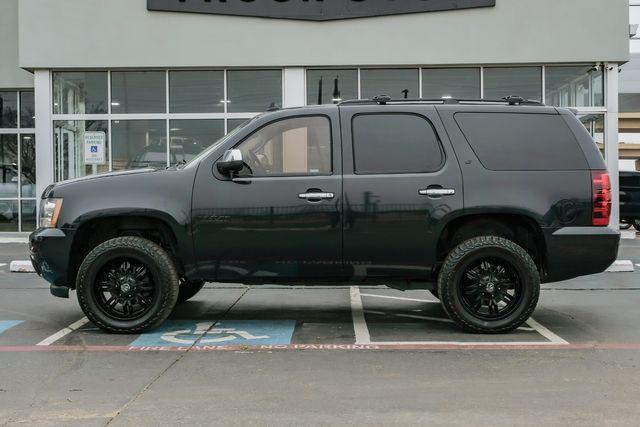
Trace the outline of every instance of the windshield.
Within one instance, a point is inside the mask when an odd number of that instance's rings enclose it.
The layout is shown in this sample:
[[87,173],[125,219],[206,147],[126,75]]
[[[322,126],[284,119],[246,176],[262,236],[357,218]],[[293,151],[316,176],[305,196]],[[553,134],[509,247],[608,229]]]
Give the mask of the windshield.
[[188,162],[181,166],[180,168],[189,168],[194,166],[198,164],[201,160],[209,155],[212,151],[216,150],[219,146],[223,144],[236,134],[249,123],[254,119],[250,119],[245,122],[217,141],[210,146]]

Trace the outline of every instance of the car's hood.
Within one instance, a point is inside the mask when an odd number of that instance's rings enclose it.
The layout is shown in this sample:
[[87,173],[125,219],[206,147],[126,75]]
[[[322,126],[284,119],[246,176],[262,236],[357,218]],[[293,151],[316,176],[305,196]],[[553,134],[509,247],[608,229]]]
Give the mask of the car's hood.
[[148,173],[155,172],[160,169],[148,168],[143,169],[138,169],[121,171],[101,173],[73,179],[62,181],[56,184],[56,186],[63,186],[63,185],[92,180],[110,177],[128,175]]

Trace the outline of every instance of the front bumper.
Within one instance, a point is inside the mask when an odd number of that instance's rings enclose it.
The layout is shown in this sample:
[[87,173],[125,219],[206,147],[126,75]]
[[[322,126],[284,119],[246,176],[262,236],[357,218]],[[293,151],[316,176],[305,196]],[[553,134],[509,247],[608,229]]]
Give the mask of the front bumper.
[[564,227],[566,228],[544,230],[547,252],[546,274],[543,278],[543,282],[555,282],[603,272],[612,265],[617,258],[620,239],[620,233],[610,228],[604,227]]
[[[31,261],[37,273],[47,281],[54,287],[72,288],[74,283],[69,283],[68,270],[74,231],[72,230],[50,229],[38,229],[29,236],[29,245]],[[60,291],[53,294],[60,296]]]

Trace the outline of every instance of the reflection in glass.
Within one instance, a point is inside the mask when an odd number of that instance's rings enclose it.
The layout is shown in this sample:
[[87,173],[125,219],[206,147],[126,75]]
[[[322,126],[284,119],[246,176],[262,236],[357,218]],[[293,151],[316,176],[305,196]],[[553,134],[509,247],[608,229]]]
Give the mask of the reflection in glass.
[[426,99],[439,99],[443,98],[466,99],[476,99],[480,98],[480,68],[439,68],[437,69],[423,69],[423,90],[422,97]]
[[187,162],[191,160],[212,144],[224,136],[224,120],[170,120],[170,164],[174,165],[181,162]]
[[163,168],[167,166],[167,149],[166,122],[162,120],[117,120],[112,122],[113,166],[113,170],[120,170],[152,167],[157,168]]
[[419,97],[419,69],[363,69],[361,72],[361,90],[363,99],[370,99],[379,95],[387,95],[394,99],[407,99]]
[[17,92],[7,91],[0,91],[0,128],[17,128]]
[[17,135],[8,135],[0,135],[0,198],[18,197],[18,144]]
[[0,232],[19,232],[18,204],[18,200],[0,200]]
[[572,66],[570,67],[546,67],[545,81],[546,91],[546,104],[561,107],[583,107],[604,106],[604,101],[603,93],[604,83],[603,74],[600,69],[596,70],[591,66]]
[[328,174],[332,172],[331,138],[330,121],[325,117],[301,117],[277,121],[262,128],[240,144],[237,148],[242,151],[244,161],[248,166],[242,174],[256,177],[294,175],[315,175]]
[[36,197],[36,154],[35,135],[31,134],[23,134],[21,137],[20,155],[21,159],[21,197]]
[[170,71],[170,113],[211,113],[224,112],[224,71]]
[[[54,173],[56,182],[109,171],[108,125],[106,121],[54,121]],[[84,161],[88,157],[85,153],[87,142],[84,135],[88,132],[92,132],[89,136],[103,135],[104,141],[104,157],[101,161],[95,160],[91,160],[92,164],[88,164]]]
[[358,99],[358,71],[354,70],[325,69],[323,70],[307,70],[307,105],[316,105],[336,103],[346,100],[354,99]]
[[36,220],[37,200],[25,200],[21,202],[21,220],[22,232],[30,232],[35,231],[36,227]]
[[20,92],[20,128],[35,128],[35,114],[34,95],[34,91],[27,91],[23,92]]
[[579,119],[593,138],[597,144],[604,158],[605,156],[605,141],[604,134],[605,130],[604,119],[604,115],[600,114],[589,114],[585,115],[579,116]]
[[529,100],[542,101],[542,71],[541,67],[503,67],[501,68],[484,68],[484,98],[489,99],[501,99],[508,96],[519,96]]
[[53,77],[53,110],[54,114],[106,114],[108,111],[107,101],[108,89],[108,74],[105,72],[54,72]]
[[235,70],[227,72],[228,96],[228,112],[263,112],[270,108],[282,106],[282,70]]
[[127,71],[125,72],[112,72],[112,85],[111,89],[112,93],[111,108],[112,113],[118,114],[125,113],[166,113],[166,75],[164,71]]

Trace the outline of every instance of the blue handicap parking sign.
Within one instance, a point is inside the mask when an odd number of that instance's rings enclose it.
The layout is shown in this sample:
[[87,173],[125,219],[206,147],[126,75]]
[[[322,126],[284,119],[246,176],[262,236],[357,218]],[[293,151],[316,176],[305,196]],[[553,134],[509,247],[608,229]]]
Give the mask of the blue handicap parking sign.
[[0,321],[0,333],[2,333],[9,329],[22,323],[23,323],[23,321],[17,320],[3,320],[5,321]]
[[204,346],[271,345],[287,345],[291,343],[296,321],[292,320],[225,320],[217,322],[209,321],[184,321],[174,320],[165,322],[160,328],[152,332],[140,335],[130,346],[137,347],[179,347]]
[[98,147],[96,145],[92,145],[90,148],[91,153],[97,153],[98,151]]

